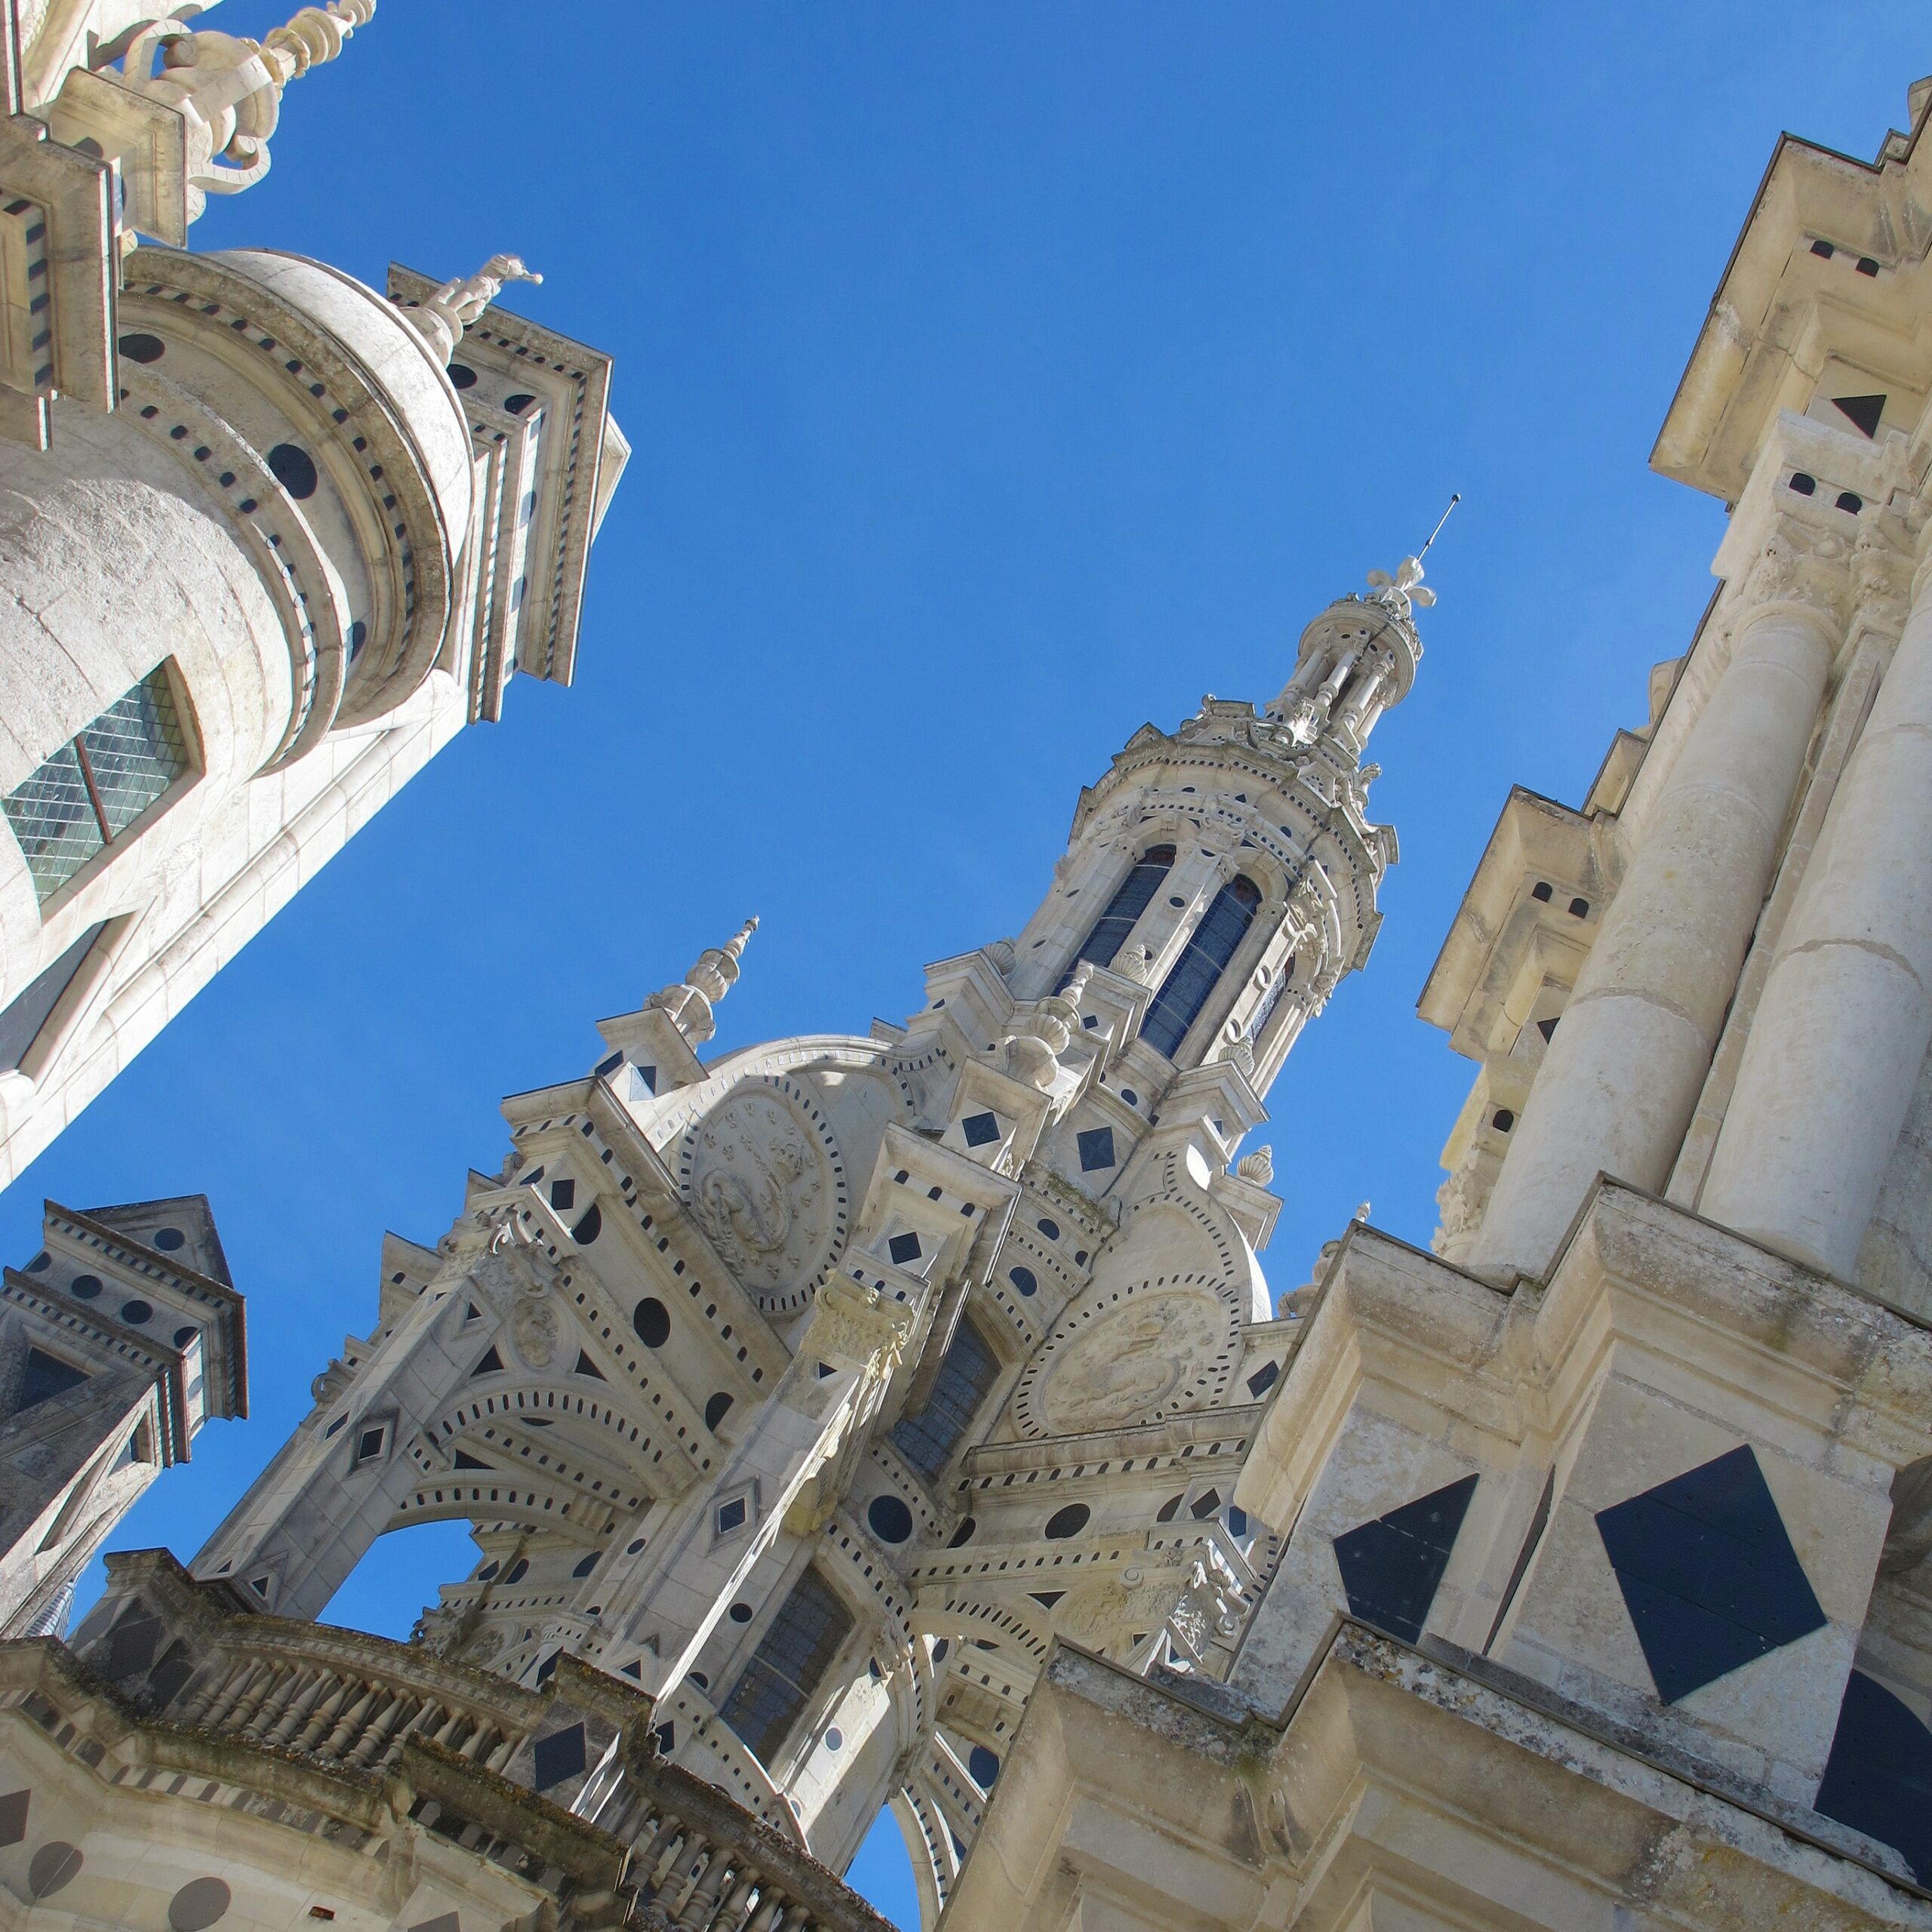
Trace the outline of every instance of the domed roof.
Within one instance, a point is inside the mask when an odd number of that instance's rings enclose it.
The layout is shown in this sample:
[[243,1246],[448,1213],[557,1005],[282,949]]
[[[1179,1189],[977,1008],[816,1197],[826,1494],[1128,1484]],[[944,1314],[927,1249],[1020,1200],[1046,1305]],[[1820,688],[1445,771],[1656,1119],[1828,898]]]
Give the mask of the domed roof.
[[429,344],[394,304],[366,285],[326,264],[278,251],[242,250],[215,252],[204,258],[251,281],[318,327],[359,365],[371,386],[388,403],[411,445],[435,498],[451,558],[461,551],[472,509],[472,483],[471,437],[456,390]]

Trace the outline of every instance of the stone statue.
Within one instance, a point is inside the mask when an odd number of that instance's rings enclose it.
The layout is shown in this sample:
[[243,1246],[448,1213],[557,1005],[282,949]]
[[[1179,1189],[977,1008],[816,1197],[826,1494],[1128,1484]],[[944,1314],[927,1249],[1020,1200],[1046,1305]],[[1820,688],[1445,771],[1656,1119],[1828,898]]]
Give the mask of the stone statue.
[[515,281],[541,283],[542,275],[529,269],[518,257],[502,253],[493,255],[481,269],[468,278],[448,281],[422,305],[405,311],[408,319],[432,343],[445,363],[469,328],[475,324],[507,282]]

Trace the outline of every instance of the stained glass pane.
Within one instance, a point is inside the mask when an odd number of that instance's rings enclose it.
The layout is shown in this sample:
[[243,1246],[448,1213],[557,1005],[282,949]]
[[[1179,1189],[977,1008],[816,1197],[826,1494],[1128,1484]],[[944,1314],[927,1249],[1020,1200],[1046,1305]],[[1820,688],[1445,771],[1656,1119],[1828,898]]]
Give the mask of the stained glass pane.
[[1248,930],[1261,897],[1258,889],[1244,876],[1238,876],[1219,893],[1151,1004],[1141,1029],[1141,1038],[1157,1051],[1171,1058],[1205,1004],[1226,966]]
[[117,838],[134,824],[188,768],[186,743],[165,670],[158,667],[82,732],[80,741],[90,764],[109,832]]
[[72,745],[63,746],[1,803],[25,856],[40,900],[45,901],[105,844],[90,801]]
[[925,1407],[918,1415],[903,1418],[891,1430],[891,1439],[910,1463],[929,1480],[937,1477],[946,1464],[998,1378],[999,1364],[990,1346],[970,1321],[962,1319],[955,1330]]
[[[1084,961],[1103,967],[1109,967],[1175,861],[1176,849],[1172,844],[1152,847],[1138,860],[1077,952],[1074,964]],[[1060,983],[1063,991],[1071,977],[1071,968]]]
[[815,1571],[808,1567],[777,1613],[743,1672],[720,1706],[720,1714],[767,1767],[799,1712],[814,1695],[855,1621],[842,1601]]

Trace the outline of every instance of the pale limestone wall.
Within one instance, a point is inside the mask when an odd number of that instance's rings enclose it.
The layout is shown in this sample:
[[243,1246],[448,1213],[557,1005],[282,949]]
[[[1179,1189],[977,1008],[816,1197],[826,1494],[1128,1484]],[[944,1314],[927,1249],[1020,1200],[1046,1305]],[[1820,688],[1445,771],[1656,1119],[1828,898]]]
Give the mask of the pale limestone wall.
[[1932,1056],[1921,1065],[1909,1109],[1882,1181],[1875,1209],[1858,1254],[1857,1279],[1871,1291],[1924,1318],[1932,1319]]
[[[82,1011],[68,1017],[57,1079],[42,1084],[17,1074],[0,1076],[0,1171],[9,1177],[53,1139],[386,801],[467,722],[461,694],[452,680],[435,675],[392,723],[376,731],[337,735],[299,765],[255,778],[219,806],[149,876],[126,879],[106,869],[50,923],[41,950],[52,957],[97,918],[130,918],[134,921],[112,954],[112,971],[91,988]],[[152,828],[165,835],[171,813]]]

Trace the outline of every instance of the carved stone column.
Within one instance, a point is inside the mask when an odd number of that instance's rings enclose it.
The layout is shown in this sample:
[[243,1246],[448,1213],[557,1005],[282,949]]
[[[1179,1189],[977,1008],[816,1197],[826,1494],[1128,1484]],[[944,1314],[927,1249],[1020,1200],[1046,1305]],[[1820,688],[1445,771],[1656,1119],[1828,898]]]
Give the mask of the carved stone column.
[[1844,779],[1762,997],[1700,1204],[1705,1214],[1808,1264],[1849,1278],[1932,1033],[1932,549],[1922,546],[1909,617]]
[[1837,603],[1842,565],[1783,531],[1768,544],[1742,597],[1730,657],[1670,772],[1536,1080],[1470,1257],[1472,1268],[1494,1277],[1543,1276],[1594,1177],[1601,1171],[1648,1190],[1660,1188],[1691,1115],[1766,888],[1842,625]]

